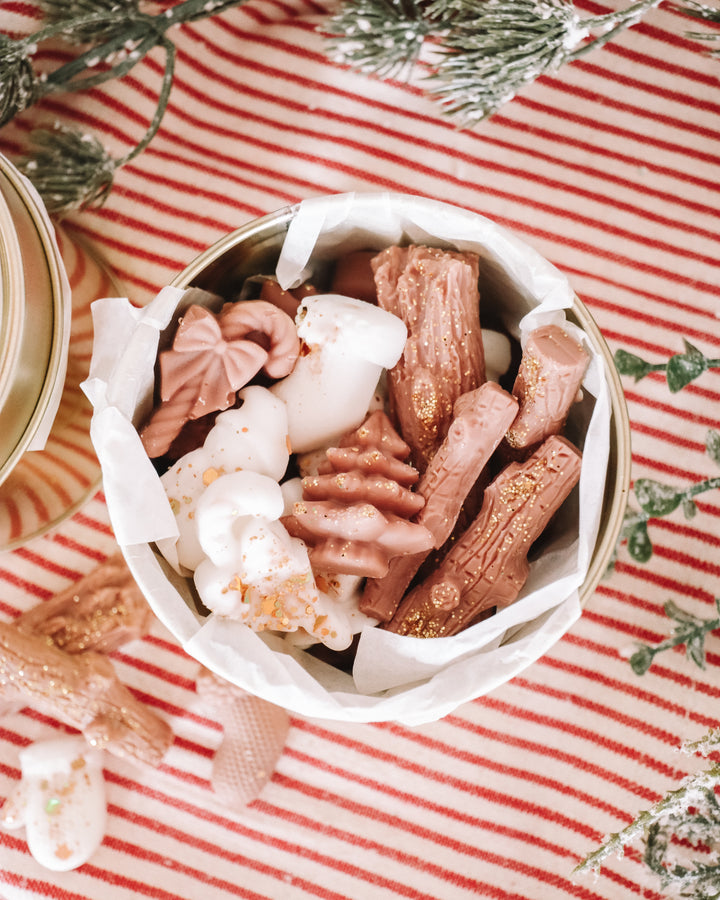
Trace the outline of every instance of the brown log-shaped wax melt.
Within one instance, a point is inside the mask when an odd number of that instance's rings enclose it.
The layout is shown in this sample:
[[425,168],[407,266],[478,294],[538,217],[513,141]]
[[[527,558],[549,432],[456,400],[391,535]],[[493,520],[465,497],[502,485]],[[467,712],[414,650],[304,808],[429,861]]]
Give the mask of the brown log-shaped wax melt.
[[69,653],[79,653],[91,650],[108,653],[127,642],[142,637],[148,630],[152,617],[149,607],[120,554],[115,554],[78,581],[46,601],[35,605],[16,619],[15,626],[24,632],[44,636],[47,642]]
[[131,756],[153,765],[158,765],[173,739],[169,725],[138,700],[119,680],[109,659],[92,651],[71,655],[52,645],[42,635],[30,635],[7,623],[0,623],[0,697],[10,701],[20,701],[60,720],[82,732],[90,744],[124,757]]
[[476,388],[485,381],[484,352],[479,314],[478,257],[473,253],[460,253],[419,246],[402,247],[392,246],[383,251],[372,260],[379,306],[402,319],[408,330],[406,345],[398,364],[388,373],[389,406],[404,438],[410,446],[414,465],[423,472],[446,436],[452,420],[454,404],[460,395]]
[[[457,520],[466,497],[517,414],[517,400],[493,382],[487,382],[481,387],[462,395],[455,404],[453,422],[443,443],[418,483],[417,493],[425,498],[425,504],[415,517],[415,521],[429,529],[433,536],[435,548],[439,548],[448,540]],[[393,615],[405,592],[428,554],[427,552],[394,558],[390,561],[387,574],[381,579],[368,578],[360,603],[360,611],[380,621],[388,621]]]
[[512,392],[519,400],[518,416],[506,436],[507,445],[514,451],[528,451],[550,435],[559,433],[563,427],[571,406],[577,398],[581,383],[589,362],[589,355],[581,343],[557,325],[546,325],[531,332],[524,347],[520,365]]
[[582,454],[569,442],[560,436],[550,436],[527,461],[510,463],[486,489],[482,508],[475,521],[453,547],[436,571],[407,595],[386,628],[400,634],[421,637],[453,636],[471,624],[484,612],[505,607],[514,602],[526,580],[529,570],[527,553],[579,479]]
[[283,289],[275,279],[267,278],[262,283],[259,299],[274,305],[294,320],[303,299],[316,293],[316,289],[310,284],[306,283],[294,289],[288,290]]
[[409,520],[424,504],[423,498],[408,488],[418,479],[417,470],[402,461],[410,449],[396,432],[385,412],[375,411],[360,427],[340,441],[341,447],[330,448],[317,476],[303,478],[303,500],[295,504],[293,515],[282,519],[291,535],[302,538],[309,546],[309,557],[315,569],[339,574],[384,575],[391,557],[432,548],[432,534],[423,526]]
[[358,250],[346,254],[338,259],[336,263],[330,288],[330,292],[372,303],[377,303],[377,297],[371,261],[376,256],[376,251],[368,250]]

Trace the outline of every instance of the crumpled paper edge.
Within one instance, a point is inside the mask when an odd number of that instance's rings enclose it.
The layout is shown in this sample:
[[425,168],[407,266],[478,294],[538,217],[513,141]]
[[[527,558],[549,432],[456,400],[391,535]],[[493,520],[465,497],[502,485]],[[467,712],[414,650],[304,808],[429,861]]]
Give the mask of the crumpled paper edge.
[[[131,359],[146,366],[145,376],[131,383],[130,400],[118,376],[119,366],[129,376],[127,353],[112,352],[107,360],[101,343],[85,390],[95,406],[93,440],[97,440],[113,527],[133,571],[155,611],[193,657],[236,684],[272,702],[312,717],[364,721],[395,719],[409,723],[433,720],[510,678],[553,645],[580,615],[578,595],[597,535],[604,483],[587,490],[588,466],[581,477],[581,524],[587,539],[563,554],[573,562],[558,580],[555,568],[543,603],[531,607],[527,598],[459,635],[430,641],[393,635],[377,628],[363,631],[353,677],[294,648],[275,635],[257,635],[241,624],[211,616],[203,621],[193,610],[190,592],[167,578],[168,574],[148,544],[160,538],[172,538],[177,532],[160,482],[143,450],[131,419],[152,391],[152,349],[183,293],[166,287],[146,310],[124,310],[124,335],[142,328],[141,352],[134,348]],[[576,298],[565,277],[533,250],[486,218],[436,202],[404,195],[351,194],[303,201],[291,223],[275,274],[286,287],[307,276],[311,255],[327,253],[341,241],[345,250],[372,242],[378,247],[402,240],[438,243],[438,238],[457,249],[482,249],[483,264],[501,280],[511,279],[520,312],[527,313],[534,300],[541,306],[522,316],[519,330],[561,318]],[[607,466],[610,412],[609,393],[601,358],[595,354],[586,381],[596,379],[593,446],[604,475]],[[126,477],[112,478],[119,447],[125,461],[139,449],[143,460],[132,468],[141,485],[131,498]],[[525,592],[530,598],[542,569],[557,566],[557,554],[535,563]],[[114,348],[122,347],[114,317],[121,314],[107,305],[117,301],[102,301],[97,314],[112,322]],[[115,384],[120,384],[122,397],[112,396]],[[149,505],[163,512],[147,516]],[[409,662],[414,668],[410,682],[406,674]],[[142,521],[136,521],[138,508],[143,510]],[[390,658],[385,668],[377,663]]]

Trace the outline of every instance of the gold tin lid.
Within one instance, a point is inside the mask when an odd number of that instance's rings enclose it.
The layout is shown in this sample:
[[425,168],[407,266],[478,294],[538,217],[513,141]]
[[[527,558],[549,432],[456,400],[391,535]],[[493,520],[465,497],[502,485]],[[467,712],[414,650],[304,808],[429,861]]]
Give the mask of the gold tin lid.
[[33,447],[48,430],[56,409],[65,375],[70,321],[70,300],[67,280],[52,226],[40,199],[27,181],[7,159],[0,154],[0,484],[5,480],[25,451]]

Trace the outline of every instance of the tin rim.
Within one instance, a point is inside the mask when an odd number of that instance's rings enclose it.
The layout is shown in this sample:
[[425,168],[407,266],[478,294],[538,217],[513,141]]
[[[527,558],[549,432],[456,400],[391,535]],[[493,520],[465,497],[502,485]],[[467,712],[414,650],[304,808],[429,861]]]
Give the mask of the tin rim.
[[[12,366],[0,371],[1,380],[0,400],[3,404],[13,393],[22,395],[27,407],[23,411],[24,423],[19,434],[16,429],[0,458],[0,484],[6,478],[31,444],[49,414],[60,382],[64,380],[69,324],[66,307],[68,300],[64,269],[47,214],[23,177],[7,159],[0,154],[0,180],[2,184],[7,220],[0,221],[0,240],[8,262],[7,277],[2,280],[2,315],[7,305],[19,319],[21,334],[16,338],[17,354]],[[49,334],[47,356],[43,349],[40,364],[45,369],[38,374],[29,397],[22,378],[27,378],[25,359],[29,349],[37,343],[36,322],[26,323],[25,293],[28,281],[43,280],[41,296],[36,299],[42,314],[49,319]],[[35,239],[34,253],[23,256],[23,248],[16,235],[17,229],[25,229]],[[17,255],[7,248],[17,246]],[[32,324],[32,330],[26,331],[25,324]]]
[[22,330],[22,306],[20,299],[24,292],[24,280],[22,276],[22,261],[19,245],[15,235],[13,219],[4,197],[0,193],[0,409],[4,404],[12,384],[12,378],[20,353]]
[[[630,488],[631,474],[631,435],[629,418],[623,388],[609,348],[597,324],[585,304],[575,295],[574,305],[568,310],[568,318],[581,327],[603,360],[611,401],[610,448],[601,520],[595,546],[586,576],[579,590],[580,604],[585,606],[608,569],[622,528]],[[300,206],[296,203],[245,224],[222,238],[193,260],[172,282],[173,286],[184,288],[191,286],[205,287],[207,283],[221,277],[228,251],[242,244],[248,252],[245,263],[233,270],[239,278],[257,273],[258,260],[276,257],[282,238]]]

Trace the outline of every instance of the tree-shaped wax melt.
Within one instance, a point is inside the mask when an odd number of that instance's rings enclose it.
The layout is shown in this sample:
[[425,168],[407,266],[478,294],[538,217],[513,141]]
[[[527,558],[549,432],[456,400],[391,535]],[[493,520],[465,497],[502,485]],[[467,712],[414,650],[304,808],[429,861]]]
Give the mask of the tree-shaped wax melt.
[[395,430],[386,414],[376,410],[362,425],[339,442],[339,446],[329,448],[318,475],[303,478],[303,500],[295,504],[293,515],[285,520],[287,529],[310,545],[310,559],[315,569],[338,573],[380,577],[387,572],[389,560],[396,556],[428,550],[433,546],[433,535],[424,527],[408,520],[424,506],[424,499],[410,489],[419,477],[418,471],[403,461],[409,455],[409,448]]

